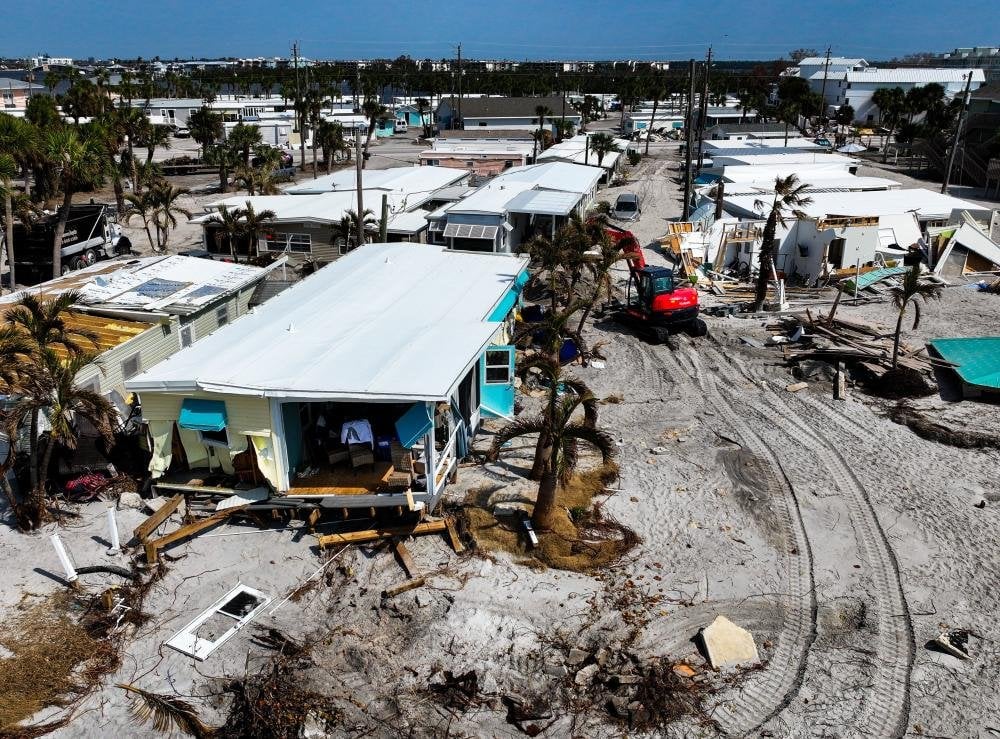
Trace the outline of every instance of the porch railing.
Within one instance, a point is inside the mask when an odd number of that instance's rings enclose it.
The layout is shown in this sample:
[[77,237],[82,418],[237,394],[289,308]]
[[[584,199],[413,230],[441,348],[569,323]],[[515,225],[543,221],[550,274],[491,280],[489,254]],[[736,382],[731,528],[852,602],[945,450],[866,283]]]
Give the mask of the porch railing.
[[458,427],[456,427],[445,446],[441,452],[435,468],[434,487],[437,494],[440,490],[440,486],[442,482],[451,472],[457,464],[456,450],[457,446]]

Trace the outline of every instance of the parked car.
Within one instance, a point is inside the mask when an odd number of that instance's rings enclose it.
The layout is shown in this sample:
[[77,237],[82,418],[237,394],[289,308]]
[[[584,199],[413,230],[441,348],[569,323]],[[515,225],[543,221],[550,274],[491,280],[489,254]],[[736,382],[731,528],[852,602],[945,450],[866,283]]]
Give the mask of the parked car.
[[626,192],[619,195],[612,210],[611,214],[614,219],[621,221],[633,221],[637,219],[641,213],[638,194],[630,192]]
[[172,135],[176,138],[191,138],[191,133],[189,129],[185,127],[181,127],[176,129]]

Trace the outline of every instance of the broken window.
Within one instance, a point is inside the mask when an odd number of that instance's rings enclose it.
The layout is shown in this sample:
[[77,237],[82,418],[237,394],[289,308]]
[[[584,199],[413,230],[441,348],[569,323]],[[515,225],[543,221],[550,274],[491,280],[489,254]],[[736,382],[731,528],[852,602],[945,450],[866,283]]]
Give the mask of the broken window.
[[121,366],[122,375],[124,380],[127,380],[140,373],[140,354],[135,354],[122,361]]

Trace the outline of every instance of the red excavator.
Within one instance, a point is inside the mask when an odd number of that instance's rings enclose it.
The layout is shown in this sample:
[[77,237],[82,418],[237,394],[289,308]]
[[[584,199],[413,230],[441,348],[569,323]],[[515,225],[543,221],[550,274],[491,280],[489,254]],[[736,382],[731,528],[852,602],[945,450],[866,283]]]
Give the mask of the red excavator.
[[647,265],[639,242],[631,232],[608,224],[605,231],[627,255],[630,274],[626,295],[626,303],[614,313],[614,319],[633,328],[652,343],[662,343],[668,340],[670,334],[679,331],[686,331],[693,336],[704,336],[707,332],[707,325],[699,316],[699,301],[697,289],[689,284],[676,285],[673,269]]

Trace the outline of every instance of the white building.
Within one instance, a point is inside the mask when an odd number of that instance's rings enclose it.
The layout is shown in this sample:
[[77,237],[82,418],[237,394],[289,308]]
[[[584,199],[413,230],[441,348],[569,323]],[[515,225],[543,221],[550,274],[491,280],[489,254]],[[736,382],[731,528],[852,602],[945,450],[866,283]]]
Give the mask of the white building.
[[859,122],[872,123],[879,120],[879,110],[872,100],[873,93],[878,89],[899,87],[904,91],[934,83],[940,84],[944,89],[946,98],[951,99],[962,93],[966,85],[968,75],[972,75],[970,89],[974,91],[984,84],[985,76],[982,69],[931,69],[921,68],[869,69],[859,71],[850,71],[827,83],[827,99],[835,107],[850,105],[854,110],[855,120]]
[[429,240],[458,250],[515,253],[520,245],[536,234],[551,236],[574,212],[582,216],[595,197],[598,184],[605,172],[602,168],[554,161],[509,169],[462,199],[442,207],[427,216],[430,226]]

